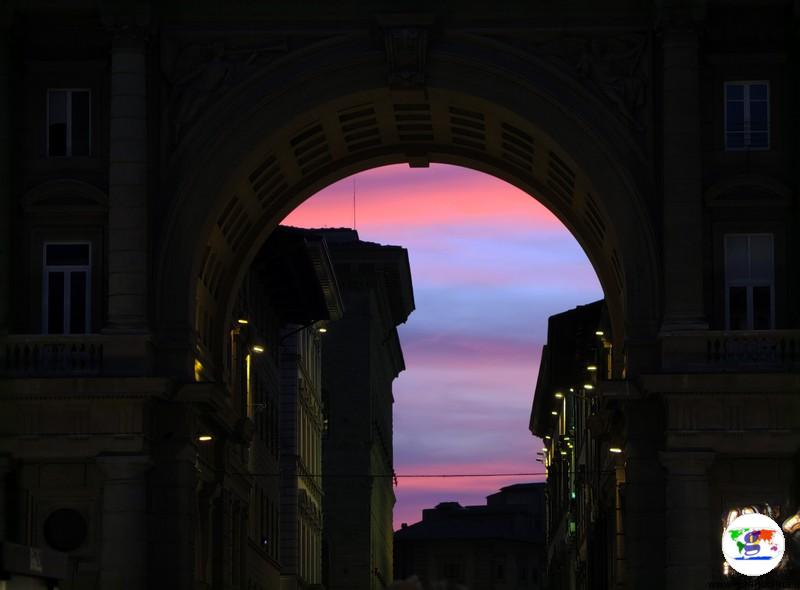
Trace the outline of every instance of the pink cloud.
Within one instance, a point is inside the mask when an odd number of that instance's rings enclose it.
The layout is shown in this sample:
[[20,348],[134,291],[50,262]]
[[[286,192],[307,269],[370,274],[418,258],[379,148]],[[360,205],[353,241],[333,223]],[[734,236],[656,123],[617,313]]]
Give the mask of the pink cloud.
[[417,368],[424,365],[444,368],[475,367],[474,362],[479,361],[484,364],[521,366],[535,375],[539,363],[541,344],[531,341],[527,342],[483,335],[478,335],[455,332],[438,331],[434,332],[411,333],[404,335],[403,342],[406,360]]
[[[484,226],[501,227],[524,227],[529,230],[537,229],[546,230],[563,228],[561,222],[534,198],[506,182],[479,172],[443,165],[433,165],[429,170],[417,171],[399,167],[403,174],[411,176],[424,172],[420,176],[424,181],[414,183],[400,182],[395,170],[386,170],[397,166],[381,168],[358,175],[356,209],[357,226],[360,230],[375,231],[401,224],[407,227],[422,226],[427,227],[479,223]],[[320,226],[351,226],[353,214],[352,203],[352,179],[348,178],[331,185],[301,205],[286,218],[283,223],[305,227]]]

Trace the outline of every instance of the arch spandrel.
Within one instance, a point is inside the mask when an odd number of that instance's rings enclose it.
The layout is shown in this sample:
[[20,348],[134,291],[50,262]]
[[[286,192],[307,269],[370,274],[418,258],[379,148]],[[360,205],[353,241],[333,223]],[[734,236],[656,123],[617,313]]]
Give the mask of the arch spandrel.
[[[634,143],[623,139],[611,113],[603,113],[600,101],[587,97],[582,112],[564,107],[581,101],[574,84],[565,84],[545,69],[523,79],[507,66],[486,68],[487,55],[471,61],[451,55],[432,56],[428,86],[408,93],[387,88],[382,65],[361,55],[358,62],[317,71],[274,94],[274,85],[261,78],[242,88],[227,103],[241,106],[227,113],[226,134],[210,137],[181,153],[195,156],[199,165],[193,178],[175,178],[177,196],[162,247],[176,246],[181,255],[161,257],[159,318],[184,319],[195,344],[190,354],[202,357],[204,365],[214,367],[214,351],[221,351],[221,329],[226,323],[236,288],[254,255],[276,224],[305,199],[334,181],[364,169],[399,162],[443,162],[478,169],[510,182],[540,200],[568,227],[584,249],[597,272],[609,305],[619,351],[627,334],[644,332],[656,315],[657,251],[647,204],[638,189],[642,163],[619,156]],[[569,102],[557,100],[563,92],[571,93]]]

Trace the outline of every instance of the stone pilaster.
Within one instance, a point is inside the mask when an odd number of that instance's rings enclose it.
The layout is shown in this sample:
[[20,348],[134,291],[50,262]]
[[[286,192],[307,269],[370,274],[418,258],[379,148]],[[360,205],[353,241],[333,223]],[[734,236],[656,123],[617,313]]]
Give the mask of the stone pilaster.
[[147,560],[148,549],[146,472],[151,466],[151,458],[141,455],[109,455],[97,457],[97,464],[106,476],[103,487],[100,586],[105,590],[143,590],[147,588],[148,565]]
[[673,587],[657,574],[664,569],[664,474],[658,460],[659,429],[661,407],[652,400],[630,400],[624,406],[626,438],[623,457],[625,468],[623,523],[624,538],[625,574],[626,587],[634,589],[643,588],[654,590]]
[[[151,525],[148,544],[150,553],[149,568],[153,580],[158,580],[160,584],[174,590],[187,590],[196,588],[195,582],[204,578],[196,578],[197,541],[203,538],[201,526],[206,526],[206,537],[209,537],[208,518],[204,521],[199,518],[197,504],[198,472],[195,466],[197,450],[192,444],[178,441],[171,443],[163,441],[158,445],[155,465],[149,474],[149,488],[151,492],[150,511]],[[207,556],[203,563],[208,562]]]
[[147,69],[146,38],[144,29],[133,27],[117,27],[112,46],[111,73],[109,190],[108,299],[108,332],[147,332],[148,270],[148,237],[147,192],[148,186],[147,145]]
[[708,471],[714,459],[714,452],[682,451],[660,452],[660,460],[667,472],[666,484],[665,573],[667,587],[688,590],[706,590],[711,582],[711,558],[712,536],[720,532],[711,525],[709,510],[710,490]]
[[688,28],[667,28],[663,33],[663,239],[664,265],[664,316],[661,331],[707,328],[707,321],[704,306],[702,257],[702,198],[698,32]]

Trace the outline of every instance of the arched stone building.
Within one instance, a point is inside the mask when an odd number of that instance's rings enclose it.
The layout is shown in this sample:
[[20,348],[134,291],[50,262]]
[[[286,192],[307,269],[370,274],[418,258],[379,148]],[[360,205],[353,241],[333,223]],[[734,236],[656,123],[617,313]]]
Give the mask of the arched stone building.
[[[718,569],[715,547],[719,512],[735,502],[798,502],[796,458],[800,437],[796,236],[798,222],[795,129],[797,16],[792,2],[645,2],[506,2],[489,6],[455,0],[403,8],[376,0],[354,8],[321,3],[107,2],[63,5],[7,2],[0,13],[0,337],[0,453],[7,457],[5,513],[24,515],[0,520],[0,538],[32,545],[42,544],[41,527],[50,510],[69,504],[90,522],[80,579],[125,580],[120,587],[192,586],[193,554],[184,541],[192,536],[197,423],[218,423],[230,453],[245,444],[238,417],[226,412],[225,343],[239,286],[256,253],[282,218],[315,191],[354,172],[385,164],[442,162],[475,168],[508,181],[540,200],[564,222],[585,250],[603,286],[611,329],[613,373],[597,394],[615,400],[625,417],[625,582],[628,587],[704,587]],[[135,535],[109,531],[112,491],[161,499],[170,524],[153,528],[151,503],[115,514],[119,522],[139,523]],[[69,258],[69,289],[49,281],[66,266],[48,262],[49,246]],[[730,252],[743,242],[746,266],[769,265],[740,277]],[[47,469],[61,474],[65,496],[47,486]],[[148,552],[143,541],[158,528],[164,550]],[[51,297],[80,301],[51,316]],[[758,258],[750,239],[769,245],[769,256]]]

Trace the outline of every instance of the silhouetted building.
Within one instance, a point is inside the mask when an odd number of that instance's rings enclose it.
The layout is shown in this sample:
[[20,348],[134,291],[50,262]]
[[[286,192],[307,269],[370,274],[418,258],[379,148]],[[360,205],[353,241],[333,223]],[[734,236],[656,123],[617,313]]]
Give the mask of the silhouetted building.
[[325,584],[328,590],[379,590],[393,580],[392,551],[392,513],[395,500],[393,489],[393,403],[392,382],[405,367],[397,329],[414,309],[413,289],[407,251],[403,248],[360,241],[353,230],[318,230],[328,243],[346,311],[341,319],[332,324],[323,341],[323,383],[327,428],[323,447],[325,540],[327,573]]
[[[271,300],[280,302],[284,313],[278,342],[279,390],[279,469],[271,473],[280,473],[280,548],[279,559],[282,590],[317,588],[322,582],[322,433],[323,429],[321,340],[324,334],[325,320],[337,320],[343,312],[341,297],[327,247],[322,237],[310,231],[281,226],[271,235],[253,267],[263,269]],[[269,479],[274,488],[277,476]]]
[[508,485],[497,493],[487,496],[487,505],[462,507],[458,502],[444,502],[431,509],[423,510],[423,521],[410,525],[403,524],[401,529],[395,532],[395,561],[396,577],[401,580],[416,574],[426,589],[436,584],[447,584],[457,588],[463,587],[472,590],[531,590],[544,588],[545,564],[545,515],[544,482]]
[[605,305],[602,300],[549,317],[547,341],[543,349],[530,421],[530,431],[544,440],[545,446],[540,453],[540,462],[547,467],[547,554],[548,588],[555,590],[612,588],[621,576],[619,564],[624,558],[624,537],[621,518],[621,489],[624,483],[624,470],[617,454],[621,452],[623,434],[617,415],[617,402],[611,398],[598,396],[596,390],[599,382],[606,381],[613,374],[611,342]]
[[233,409],[249,419],[238,424],[249,445],[228,457],[220,455],[221,441],[204,443],[215,466],[223,465],[232,478],[212,479],[201,488],[198,526],[201,532],[198,579],[217,585],[228,579],[220,568],[230,561],[231,578],[244,587],[285,588],[308,588],[321,581],[321,529],[320,448],[321,416],[319,396],[320,378],[319,327],[341,316],[341,300],[324,240],[300,229],[278,227],[260,250],[243,282],[234,311],[235,320],[230,335],[227,377],[233,393]]

